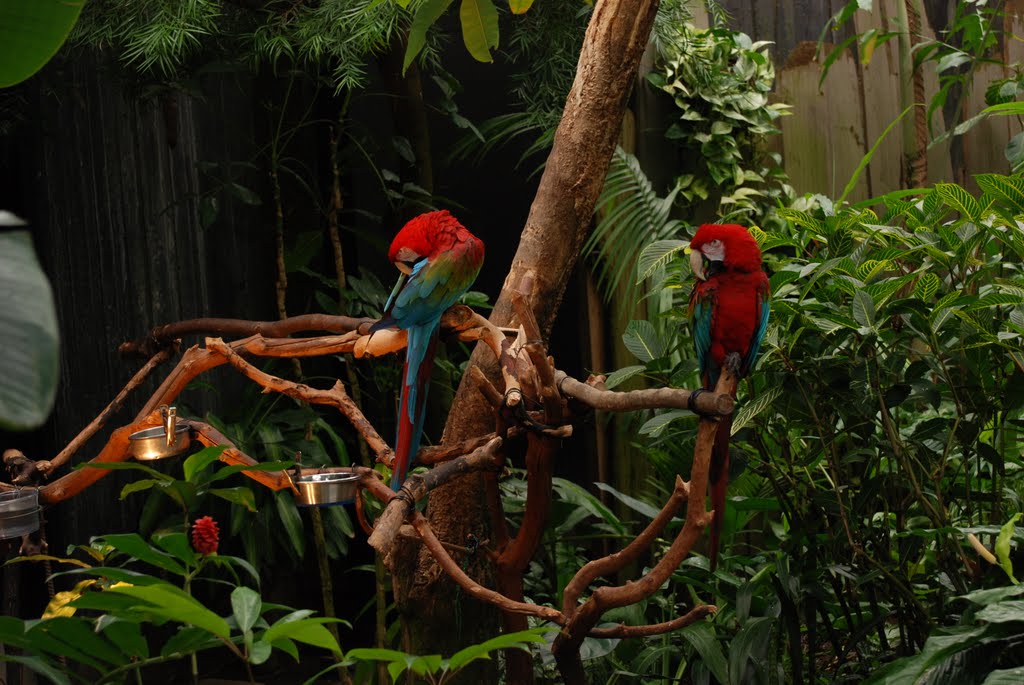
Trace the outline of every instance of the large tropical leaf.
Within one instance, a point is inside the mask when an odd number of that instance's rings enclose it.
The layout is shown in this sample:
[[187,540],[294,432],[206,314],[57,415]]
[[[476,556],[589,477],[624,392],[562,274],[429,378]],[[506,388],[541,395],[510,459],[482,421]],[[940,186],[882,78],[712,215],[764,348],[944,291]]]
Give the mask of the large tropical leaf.
[[22,230],[1,232],[18,221],[12,215],[0,211],[0,298],[3,302],[0,312],[0,334],[4,341],[4,350],[0,358],[0,429],[29,430],[37,427],[45,421],[53,405],[57,383],[59,342],[57,320],[50,285],[36,258],[29,234]]
[[85,0],[0,0],[0,88],[12,86],[30,77],[49,61],[64,42],[78,18]]

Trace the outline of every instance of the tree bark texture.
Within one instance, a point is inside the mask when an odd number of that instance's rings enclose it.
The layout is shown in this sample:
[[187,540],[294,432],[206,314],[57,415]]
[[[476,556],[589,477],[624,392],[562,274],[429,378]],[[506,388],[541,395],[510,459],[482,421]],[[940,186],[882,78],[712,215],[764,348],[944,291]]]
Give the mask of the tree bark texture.
[[[658,5],[658,0],[600,0],[595,6],[581,52],[576,76],[514,259],[490,320],[501,327],[513,324],[512,293],[523,291],[544,335],[547,339],[590,223],[616,142],[627,102]],[[395,569],[400,607],[416,643],[411,646],[415,653],[451,653],[468,643],[478,642],[499,632],[494,610],[461,595],[426,553],[410,549],[405,560],[399,555]],[[428,520],[440,539],[462,545],[470,534],[480,540],[489,539],[484,477],[473,473],[431,493]],[[492,409],[464,377],[449,415],[443,440],[446,444],[489,432],[495,427]],[[470,363],[481,366],[497,385],[499,376],[491,351],[478,346]],[[470,575],[490,585],[487,568],[479,557],[466,560]],[[453,610],[462,631],[452,630]]]

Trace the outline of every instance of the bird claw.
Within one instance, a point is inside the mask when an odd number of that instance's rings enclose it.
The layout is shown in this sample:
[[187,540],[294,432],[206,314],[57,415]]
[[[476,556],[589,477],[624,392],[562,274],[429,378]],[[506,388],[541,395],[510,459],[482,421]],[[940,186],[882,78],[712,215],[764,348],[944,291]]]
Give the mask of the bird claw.
[[742,360],[739,354],[735,352],[732,352],[727,355],[724,360],[723,367],[730,371],[733,375],[739,375],[740,369],[742,365]]

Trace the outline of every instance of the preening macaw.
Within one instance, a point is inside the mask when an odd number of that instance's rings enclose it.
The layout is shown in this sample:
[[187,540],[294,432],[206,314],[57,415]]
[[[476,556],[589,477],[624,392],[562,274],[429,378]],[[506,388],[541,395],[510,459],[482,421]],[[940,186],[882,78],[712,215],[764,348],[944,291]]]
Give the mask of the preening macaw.
[[389,249],[389,259],[402,273],[386,304],[384,316],[371,330],[378,330],[392,326],[407,330],[408,338],[398,421],[395,463],[391,485],[396,492],[404,481],[408,468],[418,449],[422,433],[429,379],[433,361],[441,315],[468,290],[479,273],[484,257],[484,245],[445,209],[420,215],[409,221],[394,238]]
[[[705,224],[700,227],[690,243],[690,263],[697,280],[690,297],[690,315],[697,356],[704,389],[714,390],[722,368],[729,364],[739,377],[745,377],[755,365],[766,329],[769,316],[769,281],[762,269],[761,253],[757,242],[744,227],[734,224]],[[724,515],[729,463],[729,440],[731,433],[732,415],[722,418],[716,433],[709,472],[711,503],[714,513],[710,531],[709,554],[712,569],[716,568],[719,542]]]

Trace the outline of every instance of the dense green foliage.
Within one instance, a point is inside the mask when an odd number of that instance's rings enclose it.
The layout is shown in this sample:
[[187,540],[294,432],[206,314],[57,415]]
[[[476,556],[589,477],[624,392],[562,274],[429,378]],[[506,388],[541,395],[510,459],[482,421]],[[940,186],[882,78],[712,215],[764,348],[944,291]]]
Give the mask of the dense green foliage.
[[[714,635],[750,652],[751,662],[729,671],[729,682],[816,682],[818,677],[857,683],[883,661],[921,649],[933,628],[959,620],[965,592],[1008,582],[1003,569],[980,566],[965,537],[971,533],[992,545],[1001,526],[1021,507],[1024,356],[1019,343],[1024,332],[1024,234],[1016,218],[1024,212],[1024,178],[987,174],[975,178],[983,191],[978,197],[951,183],[922,192],[892,194],[873,204],[833,209],[825,202],[812,211],[780,210],[787,224],[771,233],[757,231],[773,287],[772,317],[759,368],[741,388],[741,405],[732,431],[747,468],[734,476],[725,560],[711,585],[704,570],[679,573],[681,587],[704,588],[721,608],[714,625]],[[682,241],[661,241],[644,254],[645,272],[676,291],[676,305],[655,322],[634,322],[625,338],[641,362],[610,380],[644,373],[655,382],[693,388],[696,379],[686,320],[686,287],[678,287]],[[686,411],[654,415],[639,431],[652,439],[646,448],[664,483],[687,468],[694,433]],[[717,662],[715,642],[689,640],[708,666]],[[1012,569],[1008,533],[1001,553],[1008,572]],[[786,656],[772,662],[763,651],[772,642],[771,654]],[[1000,626],[1017,637],[1019,628]]]

